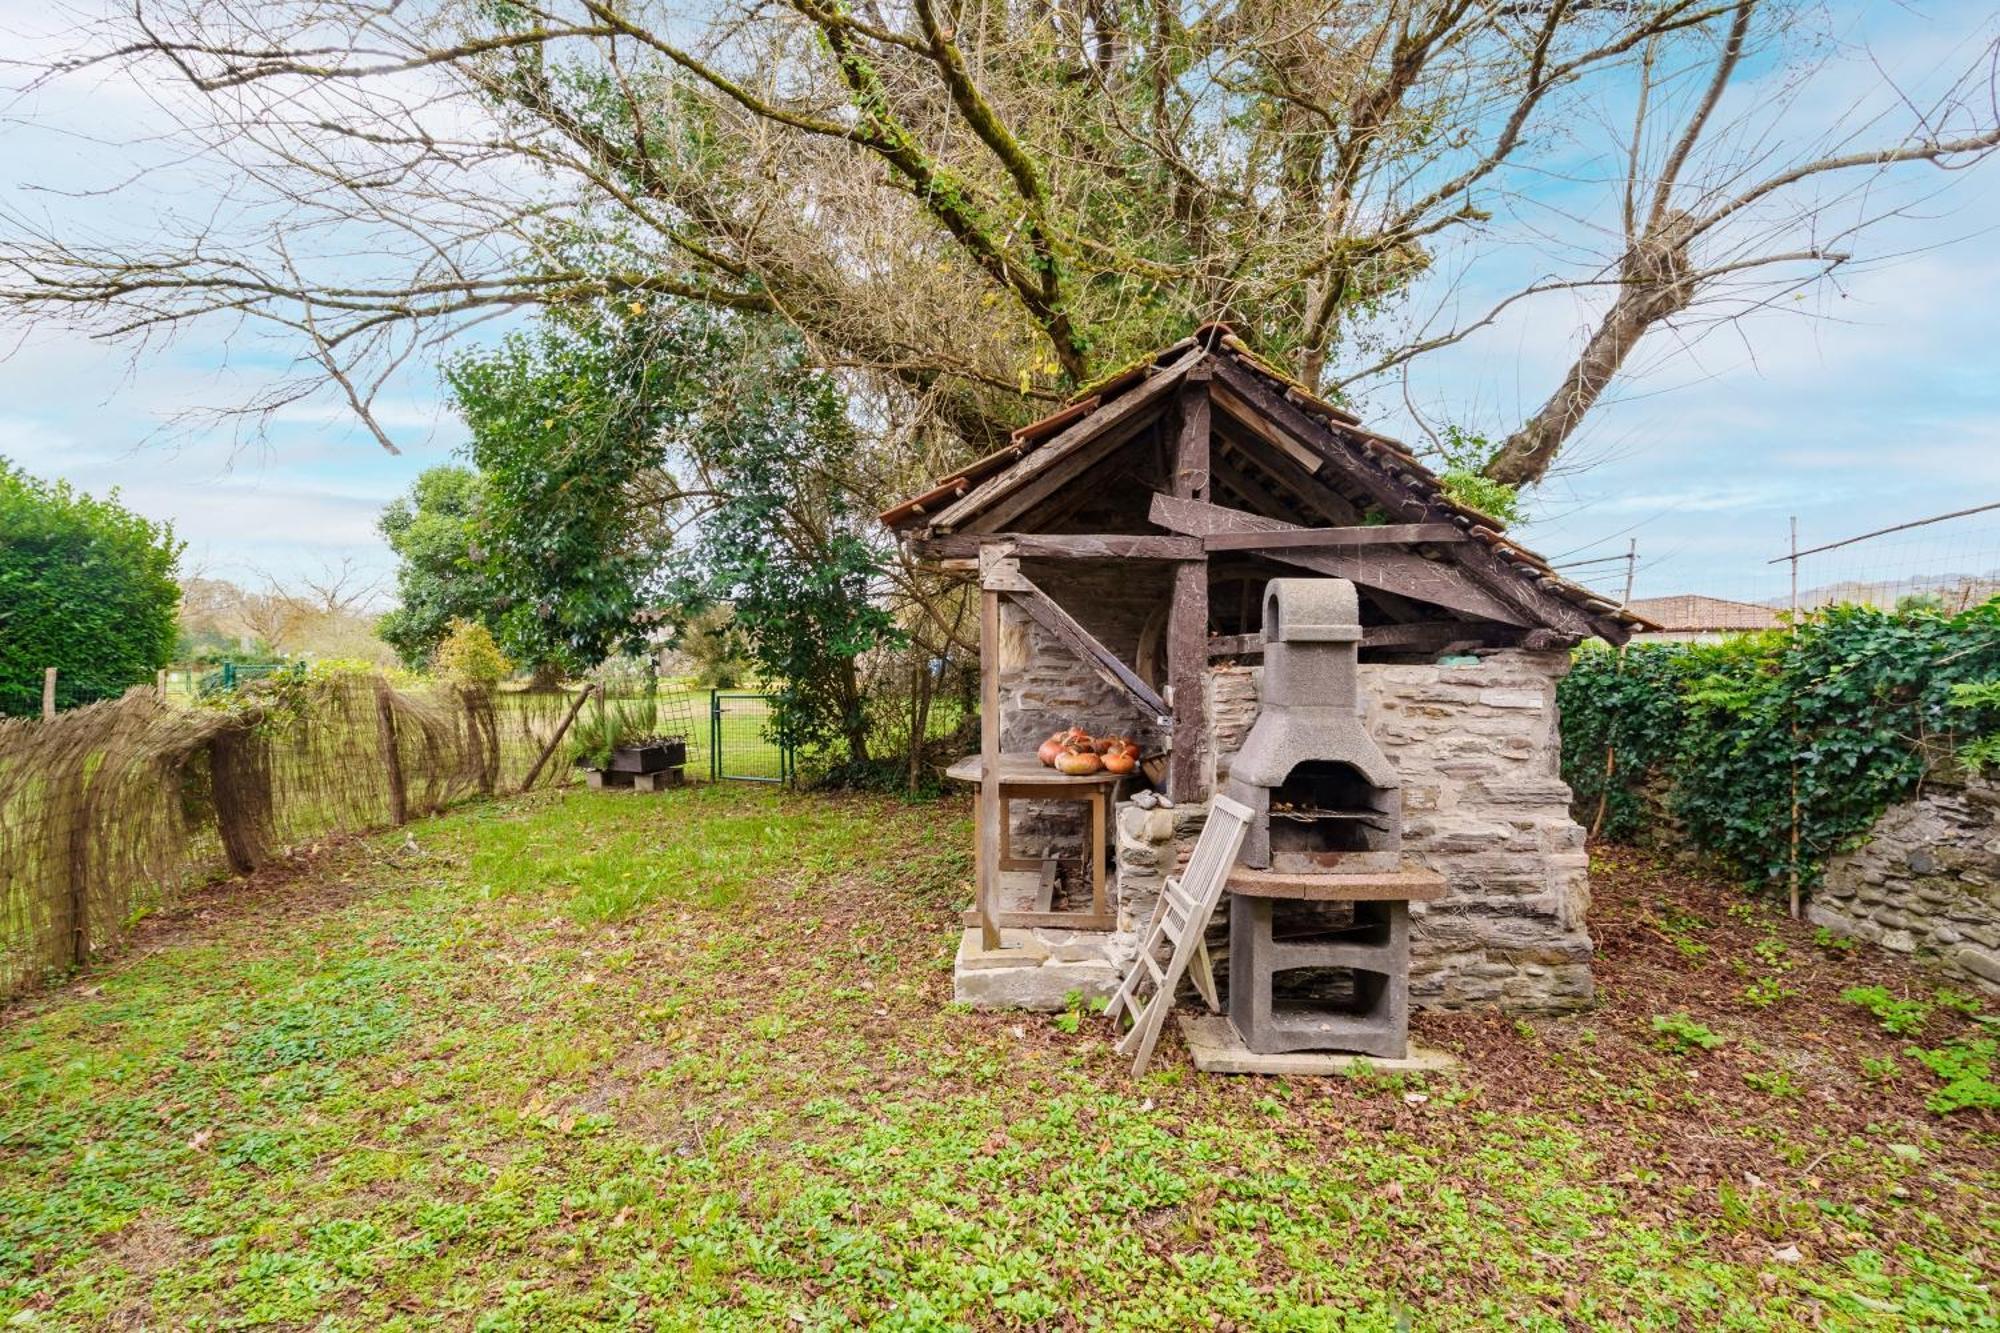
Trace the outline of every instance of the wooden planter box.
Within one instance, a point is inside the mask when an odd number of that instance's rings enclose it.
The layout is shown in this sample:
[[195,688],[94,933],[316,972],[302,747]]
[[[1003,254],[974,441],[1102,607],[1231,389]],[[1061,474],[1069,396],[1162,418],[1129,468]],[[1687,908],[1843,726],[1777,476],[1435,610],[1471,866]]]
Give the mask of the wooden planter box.
[[607,771],[619,773],[654,773],[670,768],[684,767],[686,763],[686,742],[678,737],[641,746],[614,748]]

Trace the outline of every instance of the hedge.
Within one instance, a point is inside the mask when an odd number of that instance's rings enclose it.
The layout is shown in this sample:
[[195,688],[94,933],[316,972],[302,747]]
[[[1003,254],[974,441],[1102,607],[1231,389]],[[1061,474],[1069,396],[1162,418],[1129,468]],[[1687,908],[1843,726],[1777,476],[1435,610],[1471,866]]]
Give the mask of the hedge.
[[28,716],[40,712],[44,668],[58,668],[57,705],[65,709],[116,696],[132,685],[148,682],[169,661],[175,641],[179,590],[174,575],[181,547],[168,524],[157,524],[122,507],[114,494],[99,501],[62,483],[44,483],[0,461],[0,715]]
[[[1994,692],[1957,688],[2000,680],[2000,598],[1955,615],[1925,605],[1890,611],[1848,605],[1814,614],[1796,628],[1742,636],[1715,645],[1639,644],[1620,656],[1599,646],[1581,650],[1559,691],[1563,723],[1563,769],[1586,823],[1604,800],[1604,835],[1624,839],[1643,833],[1649,807],[1641,789],[1664,802],[1697,850],[1710,854],[1754,884],[1781,884],[1789,877],[1794,772],[1798,783],[1801,883],[1815,883],[1830,857],[1857,844],[1887,806],[1910,795],[1935,762],[2000,727]],[[1617,763],[1606,795],[1606,745],[1615,746]]]

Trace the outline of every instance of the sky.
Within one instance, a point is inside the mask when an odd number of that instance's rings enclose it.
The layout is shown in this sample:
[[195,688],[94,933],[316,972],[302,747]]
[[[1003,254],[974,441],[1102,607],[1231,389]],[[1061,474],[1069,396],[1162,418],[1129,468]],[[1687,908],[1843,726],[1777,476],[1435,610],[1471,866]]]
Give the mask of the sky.
[[[1788,519],[1797,516],[1802,547],[2000,498],[2000,192],[2000,161],[1990,162],[1860,239],[1855,248],[1874,259],[1802,302],[1700,335],[1655,334],[1634,360],[1645,373],[1624,379],[1587,424],[1568,468],[1534,494],[1523,540],[1559,562],[1619,554],[1637,539],[1636,596],[1691,592],[1760,599],[1782,595]],[[312,576],[345,563],[387,591],[394,559],[373,528],[377,513],[423,469],[449,460],[462,438],[431,366],[412,369],[393,389],[381,418],[403,452],[392,457],[332,401],[281,412],[258,443],[227,427],[174,425],[190,406],[237,400],[286,370],[280,355],[216,327],[139,354],[45,327],[0,346],[0,458],[100,494],[115,486],[131,508],[172,523],[188,544],[184,571],[251,582]],[[60,197],[47,188],[108,189],[127,173],[151,105],[143,94],[95,83],[0,100],[0,207],[109,223],[131,209],[175,206],[161,195]],[[1427,417],[1501,435],[1545,399],[1574,353],[1593,297],[1545,296],[1412,371],[1409,395]],[[1879,67],[1913,79],[1993,17],[1979,6],[1856,5],[1841,38],[1869,53],[1818,96],[1840,99],[1879,84]],[[1990,514],[1807,563],[1806,581],[2000,568],[2000,515]],[[1551,223],[1524,213],[1497,218],[1478,262],[1418,294],[1411,309],[1470,309],[1543,270]],[[1379,387],[1365,399],[1370,421],[1408,439],[1418,437],[1400,392]],[[48,6],[0,0],[0,36],[47,33]],[[1749,102],[1774,94],[1784,71],[1755,70],[1738,94]],[[1610,563],[1573,571],[1615,594],[1624,570]],[[1911,188],[1927,193],[1941,182],[1928,172]],[[1587,219],[1594,204],[1566,201]]]

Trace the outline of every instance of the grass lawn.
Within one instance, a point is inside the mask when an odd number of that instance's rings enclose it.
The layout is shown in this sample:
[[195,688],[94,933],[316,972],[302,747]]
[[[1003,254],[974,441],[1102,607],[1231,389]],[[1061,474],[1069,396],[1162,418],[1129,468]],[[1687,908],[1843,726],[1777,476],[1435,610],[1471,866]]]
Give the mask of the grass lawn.
[[[648,798],[572,791],[492,804],[320,853],[147,923],[129,957],[0,1014],[0,1327],[936,1328],[1005,1326],[1294,1329],[2000,1327],[1991,1286],[2000,1255],[2000,1128],[1990,1113],[1926,1111],[1936,1081],[1900,1051],[1973,1030],[1922,974],[1872,951],[1837,958],[1764,909],[1619,848],[1600,853],[1596,885],[1602,1007],[1561,1021],[1420,1015],[1419,1036],[1464,1057],[1454,1076],[1287,1081],[1198,1078],[1169,1037],[1156,1072],[1134,1086],[1091,1016],[973,1015],[950,1006],[951,920],[969,873],[966,808],[723,786]],[[1926,1006],[1893,1036],[1838,990],[1873,981]]]

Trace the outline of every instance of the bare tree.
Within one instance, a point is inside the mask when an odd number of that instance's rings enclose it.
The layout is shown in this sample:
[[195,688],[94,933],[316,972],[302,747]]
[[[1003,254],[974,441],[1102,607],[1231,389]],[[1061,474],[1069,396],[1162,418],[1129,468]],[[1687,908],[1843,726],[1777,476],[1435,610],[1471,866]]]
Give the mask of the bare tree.
[[[788,320],[823,357],[915,402],[943,433],[912,433],[926,448],[986,447],[1024,415],[1206,319],[1226,319],[1314,385],[1354,391],[1486,321],[1381,343],[1375,322],[1386,304],[1426,278],[1442,246],[1479,243],[1496,211],[1528,197],[1572,152],[1576,128],[1638,86],[1621,255],[1605,268],[1549,277],[1508,298],[1599,287],[1616,294],[1572,371],[1490,465],[1506,481],[1538,479],[1645,335],[1733,280],[1771,269],[1779,286],[1819,276],[1848,253],[1838,242],[1763,244],[1807,230],[1826,204],[1801,187],[1917,161],[1962,166],[2000,143],[1989,56],[1924,110],[1855,127],[1833,114],[1796,132],[1752,106],[1738,119],[1734,153],[1714,152],[1715,116],[1761,23],[1782,36],[1780,19],[1763,0],[1381,2],[1226,0],[1209,7],[917,0],[726,0],[697,18],[644,2],[380,5],[370,0],[167,0],[115,14],[34,80],[111,75],[152,92],[185,171],[211,171],[212,210],[141,235],[83,236],[17,214],[0,220],[0,309],[140,343],[216,318],[274,332],[301,357],[305,373],[239,409],[253,419],[328,386],[393,448],[371,409],[389,376],[479,321],[517,309],[687,299]],[[1669,134],[1651,104],[1696,62],[1711,75]]]

